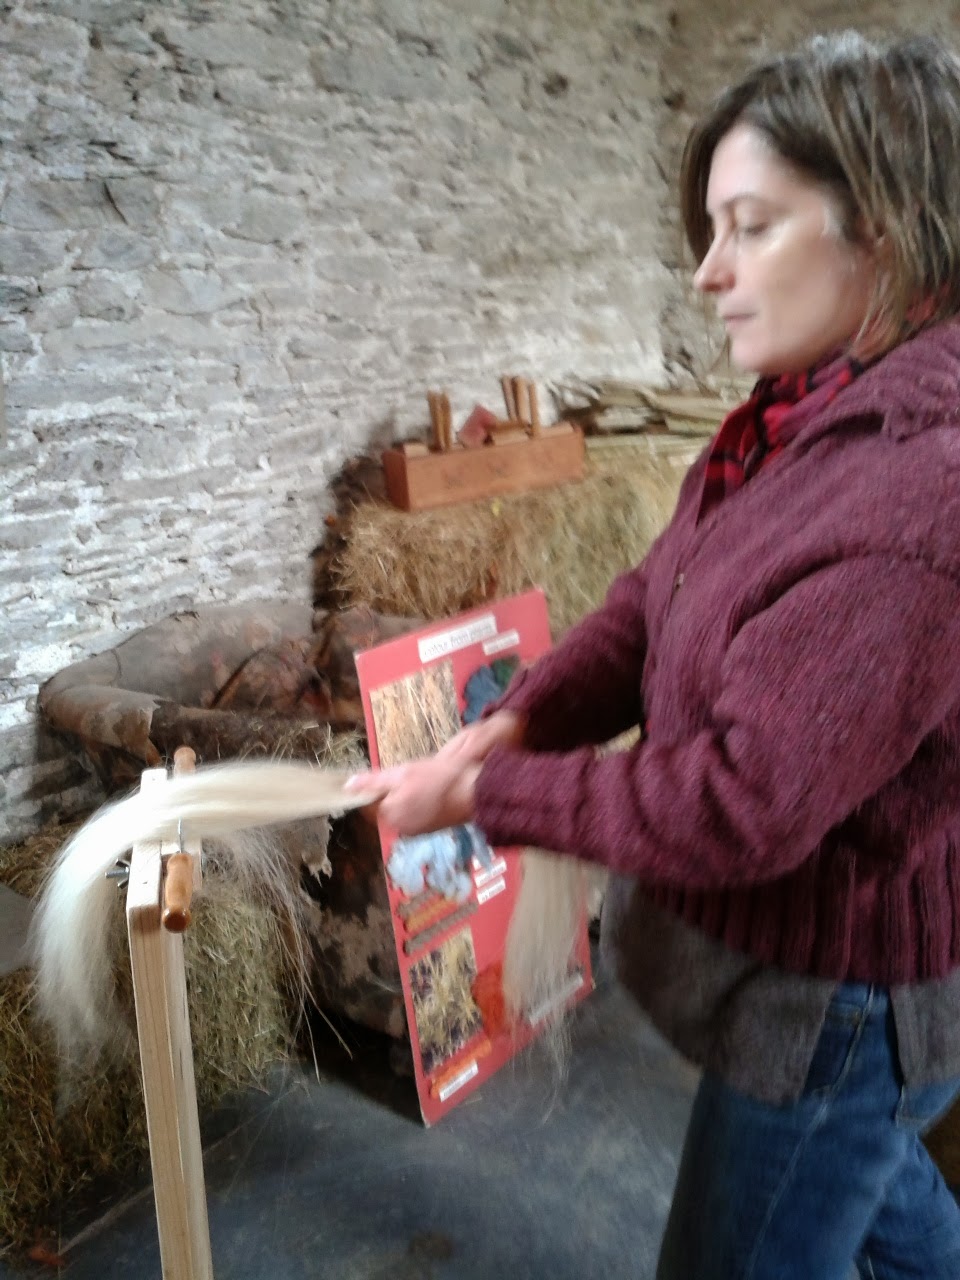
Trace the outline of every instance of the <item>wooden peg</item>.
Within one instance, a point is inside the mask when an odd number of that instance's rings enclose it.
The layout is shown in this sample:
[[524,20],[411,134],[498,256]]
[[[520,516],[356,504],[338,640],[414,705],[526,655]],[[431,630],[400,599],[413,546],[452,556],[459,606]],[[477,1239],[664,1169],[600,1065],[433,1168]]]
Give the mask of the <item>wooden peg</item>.
[[525,379],[519,377],[515,379],[514,391],[516,406],[516,414],[518,422],[525,426],[529,423],[529,397],[528,384]]
[[443,437],[443,451],[449,451],[453,446],[452,415],[450,402],[448,394],[444,391],[439,398]]
[[513,420],[516,418],[516,405],[513,393],[513,379],[508,375],[501,376],[501,384],[504,398],[507,420]]
[[539,437],[541,434],[542,426],[539,411],[537,388],[535,383],[531,382],[528,385],[529,398],[530,420],[531,429],[533,437]]
[[433,443],[438,450],[443,451],[443,424],[439,393],[430,391],[427,395],[431,424]]
[[[172,932],[184,932],[189,925],[191,920],[191,904],[195,873],[195,857],[189,852],[178,850],[166,859],[163,887],[163,900],[162,922],[165,928]],[[195,771],[196,753],[190,747],[179,747],[174,754],[174,777]]]
[[512,380],[512,392],[514,407],[514,418],[519,424],[524,422],[523,412],[526,402],[524,393],[525,387],[524,379],[516,375]]

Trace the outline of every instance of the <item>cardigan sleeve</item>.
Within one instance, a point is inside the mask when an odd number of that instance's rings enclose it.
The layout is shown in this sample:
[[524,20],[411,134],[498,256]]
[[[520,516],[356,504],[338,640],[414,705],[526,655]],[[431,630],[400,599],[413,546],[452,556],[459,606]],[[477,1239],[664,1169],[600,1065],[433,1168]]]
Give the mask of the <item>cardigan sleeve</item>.
[[570,629],[560,643],[514,679],[504,696],[489,708],[487,714],[504,707],[526,717],[525,746],[533,751],[567,749],[582,745],[603,743],[641,722],[641,679],[647,647],[646,609],[646,567],[642,564],[615,579],[601,607]]
[[680,743],[658,742],[656,736],[624,753],[601,757],[591,750],[538,754],[499,748],[489,756],[476,781],[476,820],[493,845],[527,844],[566,852],[651,881],[691,889],[751,885],[784,875],[812,854],[826,834],[908,765],[924,738],[960,703],[960,586],[950,577],[914,561],[870,555],[825,567],[804,579],[741,628],[728,647],[707,725]]

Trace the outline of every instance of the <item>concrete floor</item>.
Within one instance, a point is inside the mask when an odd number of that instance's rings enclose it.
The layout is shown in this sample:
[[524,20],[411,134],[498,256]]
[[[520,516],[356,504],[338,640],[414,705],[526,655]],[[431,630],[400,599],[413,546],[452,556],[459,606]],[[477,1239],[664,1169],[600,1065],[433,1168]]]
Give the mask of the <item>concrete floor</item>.
[[[412,1083],[390,1073],[385,1040],[353,1028],[353,1062],[338,1047],[323,1048],[319,1082],[311,1064],[283,1073],[269,1094],[243,1098],[229,1114],[206,1121],[205,1163],[214,1267],[217,1280],[493,1280],[501,1275],[509,1280],[651,1280],[696,1077],[648,1026],[628,997],[600,975],[597,989],[579,1009],[573,1022],[573,1050],[567,1078],[560,1088],[546,1055],[536,1050],[508,1066],[431,1131],[421,1125]],[[151,1191],[147,1187],[92,1224],[80,1225],[64,1248],[67,1280],[158,1280],[161,1274]],[[33,1266],[17,1269],[0,1261],[0,1280],[52,1273]]]

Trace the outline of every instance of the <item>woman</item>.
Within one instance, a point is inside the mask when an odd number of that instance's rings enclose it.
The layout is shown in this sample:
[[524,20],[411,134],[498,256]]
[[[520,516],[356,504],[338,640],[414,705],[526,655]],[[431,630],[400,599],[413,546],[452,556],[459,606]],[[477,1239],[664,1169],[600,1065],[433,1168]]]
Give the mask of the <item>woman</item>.
[[[751,400],[733,412],[684,482],[673,520],[642,565],[615,581],[604,604],[513,685],[488,720],[461,733],[433,759],[379,775],[384,820],[404,834],[473,820],[493,845],[532,844],[601,863],[616,873],[604,908],[604,941],[641,1004],[680,1050],[704,1066],[657,1273],[665,1280],[847,1280],[854,1262],[863,1277],[960,1277],[960,1211],[917,1137],[960,1089],[960,320],[960,63],[928,39],[876,46],[848,32],[763,64],[721,97],[687,140],[681,199],[699,289],[714,298],[736,364],[761,376]],[[599,755],[594,746],[639,723],[643,738],[627,753]]]

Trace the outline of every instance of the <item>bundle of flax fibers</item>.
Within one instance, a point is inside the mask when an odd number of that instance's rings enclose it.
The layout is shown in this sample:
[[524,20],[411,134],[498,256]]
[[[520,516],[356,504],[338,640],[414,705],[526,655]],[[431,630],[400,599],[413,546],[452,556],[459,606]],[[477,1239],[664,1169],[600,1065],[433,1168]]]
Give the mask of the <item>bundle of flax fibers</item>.
[[[147,1175],[148,1147],[136,1040],[78,1070],[65,1074],[50,1033],[40,1025],[33,1011],[33,970],[24,968],[0,978],[0,1255],[12,1248],[50,1250],[78,1217],[107,1202],[136,1174]],[[269,1070],[288,1061],[292,1055],[302,1007],[304,975],[291,962],[290,924],[215,868],[217,849],[214,841],[204,847],[214,867],[205,871],[203,896],[194,899],[192,924],[184,940],[198,1102],[202,1116],[236,1090],[265,1083]],[[18,845],[0,849],[0,882],[27,898],[37,897],[52,861],[81,822],[47,828]],[[126,937],[125,893],[118,890],[110,921],[112,966],[120,1007],[133,1028],[133,998]],[[356,734],[332,736],[321,764],[353,769],[363,762]],[[299,866],[290,870],[299,879]]]

